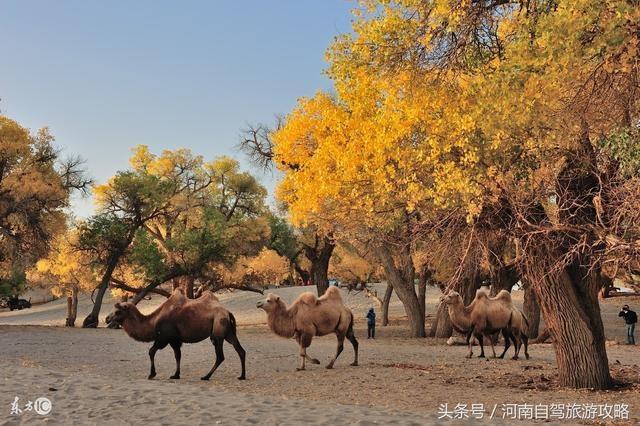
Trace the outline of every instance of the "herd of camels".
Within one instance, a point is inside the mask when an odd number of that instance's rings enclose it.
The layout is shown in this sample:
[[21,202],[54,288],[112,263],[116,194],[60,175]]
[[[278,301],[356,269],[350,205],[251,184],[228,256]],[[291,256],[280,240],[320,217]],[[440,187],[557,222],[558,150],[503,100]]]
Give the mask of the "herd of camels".
[[[138,341],[154,343],[149,351],[151,365],[149,379],[156,377],[154,357],[156,352],[170,345],[174,351],[177,369],[171,379],[180,379],[181,347],[183,343],[196,343],[208,338],[212,341],[216,355],[215,363],[209,372],[200,379],[207,381],[224,360],[223,345],[225,340],[233,346],[241,360],[241,373],[238,379],[245,380],[245,351],[238,340],[235,317],[220,302],[212,292],[205,291],[195,299],[188,299],[183,290],[178,287],[162,305],[149,315],[142,314],[134,304],[127,302],[116,304],[113,320],[121,326],[129,336]],[[337,337],[337,347],[335,355],[325,368],[331,369],[342,351],[345,338],[349,340],[354,350],[354,360],[351,365],[358,366],[358,343],[353,331],[354,318],[350,309],[344,305],[339,289],[331,286],[320,298],[309,292],[302,293],[289,307],[279,296],[269,293],[265,300],[257,302],[257,307],[265,310],[269,328],[277,335],[287,338],[295,337],[300,349],[300,365],[296,370],[305,370],[305,361],[320,365],[318,360],[310,357],[306,352],[314,337],[334,333]],[[503,333],[505,346],[500,358],[504,357],[512,341],[515,348],[513,359],[517,359],[523,342],[526,359],[529,359],[528,348],[528,338],[526,334],[527,320],[523,313],[513,305],[510,293],[504,289],[493,298],[484,288],[477,291],[476,297],[470,305],[464,306],[462,296],[453,290],[440,299],[447,304],[450,317],[455,330],[466,335],[469,350],[467,356],[472,357],[472,336],[476,337],[481,349],[480,357],[484,357],[483,339],[488,336],[495,357],[494,341],[498,333]]]

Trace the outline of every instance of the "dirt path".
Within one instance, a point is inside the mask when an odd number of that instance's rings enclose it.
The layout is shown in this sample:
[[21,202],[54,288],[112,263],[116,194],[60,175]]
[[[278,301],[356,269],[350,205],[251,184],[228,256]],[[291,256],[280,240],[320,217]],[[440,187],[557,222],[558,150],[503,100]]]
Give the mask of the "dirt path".
[[[532,345],[532,360],[464,359],[466,348],[460,346],[448,347],[433,339],[408,339],[400,337],[406,331],[400,326],[381,329],[377,341],[361,339],[361,367],[349,367],[354,352],[348,346],[332,371],[313,365],[308,372],[295,372],[297,349],[294,341],[274,337],[265,327],[241,327],[239,336],[248,353],[248,381],[238,381],[239,363],[232,347],[225,347],[226,360],[209,383],[198,380],[213,364],[213,350],[208,342],[184,346],[182,380],[168,380],[174,368],[173,352],[164,349],[157,356],[158,378],[148,382],[148,344],[134,342],[120,330],[77,330],[53,327],[0,326],[0,369],[2,377],[1,406],[8,410],[14,397],[50,396],[60,421],[124,421],[126,415],[134,416],[129,421],[155,420],[161,415],[172,415],[168,423],[184,423],[178,416],[186,416],[185,407],[200,413],[181,418],[189,422],[210,422],[215,419],[224,423],[252,422],[282,424],[336,422],[340,424],[377,421],[387,424],[391,422],[431,424],[437,421],[440,404],[483,404],[488,416],[495,405],[501,417],[503,404],[629,404],[631,425],[640,422],[640,369],[637,364],[638,348],[618,345],[608,348],[614,376],[635,383],[622,391],[596,392],[558,389],[555,385],[556,369],[551,345]],[[335,349],[335,340],[329,336],[315,340],[310,351],[325,364]],[[232,408],[224,408],[220,404],[233,401]],[[356,332],[361,337],[365,331],[357,328]]]

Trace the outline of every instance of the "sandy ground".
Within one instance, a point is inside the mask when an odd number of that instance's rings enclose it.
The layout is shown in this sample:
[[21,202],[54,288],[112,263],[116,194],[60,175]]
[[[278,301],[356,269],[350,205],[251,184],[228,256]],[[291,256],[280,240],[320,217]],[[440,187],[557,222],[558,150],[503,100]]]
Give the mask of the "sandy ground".
[[[232,347],[225,345],[226,361],[208,383],[198,380],[213,365],[214,353],[209,341],[183,347],[182,379],[169,380],[175,366],[171,349],[160,351],[155,359],[159,374],[153,381],[146,380],[149,364],[147,352],[149,344],[135,342],[120,330],[85,330],[59,327],[0,325],[0,424],[29,424],[35,421],[59,424],[114,424],[150,422],[164,424],[452,424],[459,423],[437,418],[443,413],[439,406],[446,403],[450,411],[456,404],[483,404],[486,423],[511,424],[512,420],[501,420],[506,404],[628,404],[630,419],[619,424],[640,424],[640,348],[623,345],[610,345],[608,351],[613,376],[628,384],[614,391],[601,392],[568,390],[557,388],[554,348],[549,344],[531,345],[531,360],[464,359],[466,347],[448,346],[435,339],[409,339],[399,303],[392,303],[392,326],[378,327],[376,341],[366,339],[364,314],[372,302],[361,294],[345,296],[346,303],[353,308],[357,318],[356,333],[360,341],[360,367],[349,367],[354,352],[348,344],[332,371],[308,363],[308,371],[296,373],[297,347],[294,341],[274,336],[264,325],[264,313],[254,308],[261,295],[251,293],[233,293],[220,296],[238,319],[240,340],[247,351],[247,381],[238,381],[239,361]],[[64,320],[64,309],[52,302],[29,311],[0,313],[0,324],[57,324]],[[618,298],[602,304],[608,339],[621,340],[624,328],[616,315],[623,299]],[[23,409],[25,401],[45,396],[52,401],[53,411],[44,417],[33,412],[11,415],[11,404],[18,396]],[[335,339],[329,336],[314,340],[309,352],[326,364],[335,350]],[[301,289],[273,290],[288,300],[292,299]],[[433,312],[438,293],[430,290],[427,311]],[[151,310],[162,298],[145,303],[145,309]],[[574,420],[550,423],[572,424],[581,422]],[[487,420],[494,408],[497,419]],[[631,305],[640,305],[640,300],[627,300]],[[475,418],[464,423],[476,423]]]

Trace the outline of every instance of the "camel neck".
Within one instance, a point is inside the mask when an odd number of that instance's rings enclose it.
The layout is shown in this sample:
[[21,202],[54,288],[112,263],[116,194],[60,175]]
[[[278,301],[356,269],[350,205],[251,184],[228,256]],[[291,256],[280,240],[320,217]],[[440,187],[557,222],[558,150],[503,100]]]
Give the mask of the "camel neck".
[[288,308],[282,303],[275,308],[268,316],[268,324],[271,330],[279,336],[288,338],[293,337],[295,333],[294,314],[291,309]]
[[457,303],[448,305],[449,315],[452,322],[457,328],[465,330],[469,327],[470,323],[470,318],[469,314],[465,311],[463,303]]
[[142,314],[135,306],[131,306],[132,312],[131,316],[123,321],[122,326],[126,333],[135,340],[146,342],[153,341],[155,338],[155,317],[158,311],[157,310],[148,315]]

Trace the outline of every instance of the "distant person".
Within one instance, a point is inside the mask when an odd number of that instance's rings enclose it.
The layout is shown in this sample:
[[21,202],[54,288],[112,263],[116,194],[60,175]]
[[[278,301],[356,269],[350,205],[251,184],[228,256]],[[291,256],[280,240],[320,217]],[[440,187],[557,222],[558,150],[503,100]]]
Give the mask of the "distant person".
[[619,313],[619,317],[623,317],[625,321],[626,325],[627,339],[627,344],[631,345],[635,345],[635,339],[634,335],[635,329],[635,325],[637,322],[637,315],[635,311],[630,310],[629,305],[624,305],[621,312]]
[[375,308],[370,308],[366,316],[367,320],[368,330],[368,339],[375,339],[375,331],[376,315],[374,309]]

